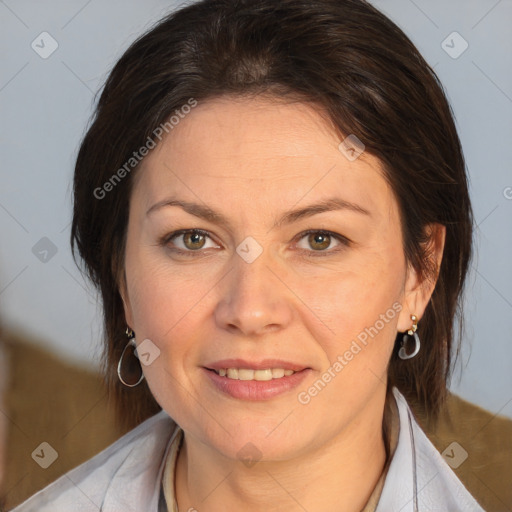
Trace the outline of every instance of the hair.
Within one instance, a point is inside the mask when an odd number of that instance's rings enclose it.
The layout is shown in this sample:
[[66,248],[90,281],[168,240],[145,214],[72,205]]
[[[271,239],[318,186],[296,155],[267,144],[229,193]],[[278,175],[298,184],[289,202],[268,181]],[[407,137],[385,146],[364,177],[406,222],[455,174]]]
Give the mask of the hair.
[[[388,399],[390,386],[397,386],[407,399],[434,417],[445,399],[453,356],[458,354],[460,339],[454,342],[454,318],[462,325],[461,297],[471,255],[473,221],[463,154],[450,107],[437,76],[405,34],[393,22],[364,0],[203,0],[186,6],[166,16],[127,49],[107,78],[90,125],[78,152],[74,177],[74,206],[71,241],[75,261],[77,248],[86,273],[100,291],[104,313],[105,347],[104,367],[107,384],[125,424],[133,425],[160,410],[145,381],[136,388],[127,388],[120,383],[115,370],[126,343],[126,322],[119,288],[124,271],[124,257],[130,197],[137,165],[113,184],[113,177],[133,156],[164,122],[192,99],[200,103],[216,97],[252,97],[262,94],[285,101],[302,101],[316,105],[341,137],[353,134],[363,142],[368,153],[378,158],[399,205],[405,258],[423,279],[437,279],[434,291],[417,329],[423,348],[415,358],[404,362],[396,356],[402,336],[398,334],[388,369]],[[439,269],[431,259],[429,225],[437,223],[447,227],[444,253]],[[110,179],[109,196],[97,193]]]

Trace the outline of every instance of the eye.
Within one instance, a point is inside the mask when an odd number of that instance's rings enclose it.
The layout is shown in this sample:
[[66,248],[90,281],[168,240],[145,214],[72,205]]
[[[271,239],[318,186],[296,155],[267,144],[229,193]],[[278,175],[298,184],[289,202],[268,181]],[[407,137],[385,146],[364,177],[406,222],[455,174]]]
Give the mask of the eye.
[[[301,234],[297,247],[310,252],[325,253],[329,253],[336,252],[349,245],[349,240],[341,235],[326,231],[316,230],[311,230]],[[305,244],[301,246],[302,240],[305,240]]]
[[[166,237],[165,241],[165,245],[169,245],[171,242],[178,250],[178,252],[192,252],[210,248],[218,248],[219,246],[215,244],[207,232],[200,230],[182,230],[175,232]],[[212,245],[208,246],[207,244],[208,240]]]
[[[347,238],[341,235],[327,231],[317,230],[312,230],[301,233],[298,237],[297,248],[310,254],[316,256],[325,256],[337,252],[345,247],[349,246],[350,242]],[[165,236],[161,241],[161,245],[169,247],[173,251],[177,253],[192,255],[194,252],[199,253],[203,250],[214,248],[220,248],[220,246],[214,242],[208,232],[197,229],[190,229],[177,231]]]

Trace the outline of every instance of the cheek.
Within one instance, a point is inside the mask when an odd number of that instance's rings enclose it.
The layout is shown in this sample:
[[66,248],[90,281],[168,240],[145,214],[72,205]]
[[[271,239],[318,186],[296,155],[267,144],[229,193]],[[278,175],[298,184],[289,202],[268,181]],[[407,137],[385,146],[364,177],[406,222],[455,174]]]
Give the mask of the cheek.
[[183,273],[176,266],[172,266],[162,258],[154,255],[149,251],[142,250],[130,258],[127,257],[126,270],[129,298],[137,334],[154,338],[157,343],[167,337],[168,334],[178,328],[190,316],[195,306],[200,306],[201,297],[205,295],[208,284],[206,279],[197,279],[197,274]]
[[306,304],[311,305],[311,309],[316,312],[323,322],[335,332],[337,338],[347,339],[347,335],[353,336],[366,327],[372,325],[396,302],[401,302],[403,295],[405,268],[403,255],[397,251],[392,251],[384,258],[377,254],[368,254],[360,257],[354,256],[349,263],[340,265],[338,270],[329,272],[324,275],[318,275],[301,285],[301,294]]
[[[339,417],[344,417],[362,408],[377,392],[385,390],[387,369],[396,337],[398,317],[402,307],[403,276],[402,271],[405,267],[402,253],[397,253],[392,257],[383,259],[376,255],[351,266],[350,270],[332,274],[329,279],[316,281],[314,287],[302,287],[307,301],[316,301],[314,309],[328,328],[323,330],[325,334],[316,338],[324,353],[324,365],[316,381],[300,391],[299,402],[308,405],[308,411],[314,416],[322,417],[325,428],[337,429]],[[324,413],[334,407],[341,416]]]
[[[329,386],[329,391],[320,402],[336,400],[340,397],[350,395],[351,399],[363,401],[370,391],[386,381],[387,367],[396,337],[399,312],[402,308],[405,261],[403,253],[390,247],[388,251],[367,252],[359,257],[354,257],[347,266],[322,278],[308,281],[308,285],[303,285],[302,290],[305,303],[312,304],[311,308],[328,328],[317,329],[317,333],[325,333],[316,338],[322,348],[324,355],[324,371],[330,369],[338,378],[333,379],[334,385]],[[335,372],[332,366],[335,362],[339,363]]]
[[161,356],[150,366],[143,368],[149,382],[168,381],[165,385],[169,385],[169,374],[181,382],[189,377],[185,369],[189,361],[198,361],[198,353],[206,340],[212,337],[212,324],[208,322],[211,317],[211,300],[210,296],[218,281],[218,276],[214,275],[209,276],[202,272],[199,279],[197,272],[183,272],[159,258],[142,254],[131,260],[127,260],[126,269],[129,295],[137,341],[148,339],[158,347]]
[[148,365],[142,366],[146,380],[156,401],[174,418],[181,418],[183,412],[194,408],[193,396],[200,396],[199,391],[195,389],[195,382],[187,368],[188,362],[197,360],[196,352],[201,345],[200,340],[207,339],[204,324],[200,318],[202,307],[201,299],[207,293],[205,280],[184,279],[166,269],[140,261],[138,265],[131,267],[127,264],[127,278],[136,335],[139,344],[148,338],[157,348],[158,357]]

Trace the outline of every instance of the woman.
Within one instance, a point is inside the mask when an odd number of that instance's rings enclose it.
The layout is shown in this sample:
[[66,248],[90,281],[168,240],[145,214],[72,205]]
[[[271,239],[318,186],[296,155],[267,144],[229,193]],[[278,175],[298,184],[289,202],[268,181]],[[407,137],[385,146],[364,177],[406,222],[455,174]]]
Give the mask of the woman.
[[448,103],[435,75],[405,35],[392,22],[363,0],[274,1],[203,0],[171,14],[129,48],[106,81],[94,120],[83,141],[76,163],[72,241],[103,298],[106,336],[106,370],[121,413],[130,422],[155,414],[105,451],[48,487],[16,510],[192,511],[245,510],[372,511],[483,510],[459,481],[418,426],[406,401],[416,401],[434,418],[445,397],[454,343],[452,325],[459,303],[471,253],[472,219],[463,156]]

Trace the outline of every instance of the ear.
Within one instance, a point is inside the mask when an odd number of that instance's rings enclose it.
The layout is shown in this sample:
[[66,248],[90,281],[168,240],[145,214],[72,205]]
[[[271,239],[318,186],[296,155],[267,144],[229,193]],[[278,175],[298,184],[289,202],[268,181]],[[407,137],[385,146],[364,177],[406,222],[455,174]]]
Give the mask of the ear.
[[127,289],[126,276],[124,269],[123,269],[119,276],[118,281],[119,292],[121,296],[125,315],[125,319],[128,327],[133,330],[133,317],[131,305],[130,303]]
[[408,266],[404,293],[403,308],[400,313],[397,326],[398,332],[403,332],[410,328],[412,323],[411,319],[411,315],[415,315],[420,321],[429,302],[435,287],[438,277],[444,249],[446,232],[445,226],[436,223],[427,225],[425,230],[424,255],[426,259],[426,270],[425,275],[420,276],[410,263]]

